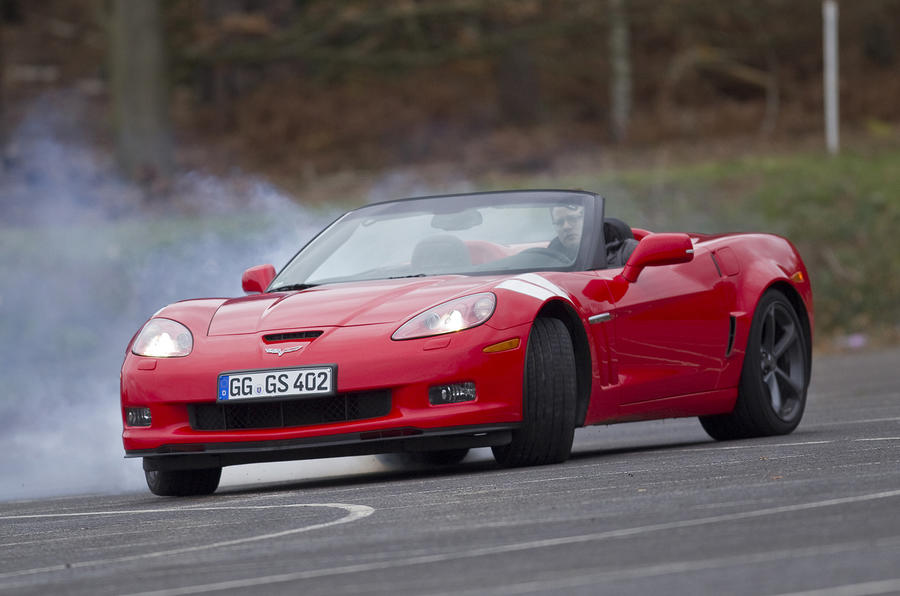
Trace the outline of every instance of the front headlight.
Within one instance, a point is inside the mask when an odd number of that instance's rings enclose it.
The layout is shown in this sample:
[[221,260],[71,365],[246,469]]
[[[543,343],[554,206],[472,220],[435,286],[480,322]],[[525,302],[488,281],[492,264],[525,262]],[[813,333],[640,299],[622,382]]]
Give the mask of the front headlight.
[[187,356],[191,352],[193,345],[192,335],[187,327],[173,320],[161,318],[153,318],[145,324],[134,341],[132,348],[132,352],[137,355],[160,358],[180,357]]
[[486,292],[460,298],[436,306],[414,317],[397,329],[391,337],[395,340],[402,340],[425,337],[455,332],[477,326],[488,320],[493,313],[496,305],[496,296],[492,293]]

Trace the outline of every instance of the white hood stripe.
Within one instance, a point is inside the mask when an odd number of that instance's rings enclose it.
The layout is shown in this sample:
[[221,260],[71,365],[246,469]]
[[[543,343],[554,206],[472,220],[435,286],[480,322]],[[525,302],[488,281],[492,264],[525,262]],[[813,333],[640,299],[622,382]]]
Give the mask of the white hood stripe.
[[532,273],[528,273],[506,280],[495,286],[499,289],[504,289],[526,295],[544,301],[554,296],[565,296],[563,290],[539,275]]

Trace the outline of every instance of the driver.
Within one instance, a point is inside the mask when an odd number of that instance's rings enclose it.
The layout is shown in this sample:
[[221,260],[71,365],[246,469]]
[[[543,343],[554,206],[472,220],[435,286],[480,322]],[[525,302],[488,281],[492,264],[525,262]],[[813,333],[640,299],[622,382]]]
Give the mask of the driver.
[[565,255],[573,262],[576,257],[581,241],[584,216],[584,207],[576,205],[559,205],[551,208],[551,220],[558,236],[549,243],[548,248]]

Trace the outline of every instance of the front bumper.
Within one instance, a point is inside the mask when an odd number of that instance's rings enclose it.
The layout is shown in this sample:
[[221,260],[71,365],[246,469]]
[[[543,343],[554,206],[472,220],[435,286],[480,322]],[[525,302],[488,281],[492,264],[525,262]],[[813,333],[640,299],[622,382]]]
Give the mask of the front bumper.
[[138,450],[126,452],[126,457],[143,457],[143,468],[148,471],[198,469],[255,463],[406,452],[418,452],[431,450],[488,447],[507,444],[511,441],[513,432],[518,425],[510,424],[427,430],[404,428],[397,428],[375,433],[350,433],[339,435],[278,441],[176,445],[165,445],[155,450]]
[[[124,426],[123,441],[127,457],[144,457],[146,465],[194,468],[247,463],[403,451],[488,446],[508,443],[511,432],[522,419],[522,378],[528,325],[502,330],[485,325],[451,335],[397,342],[389,339],[395,324],[331,328],[300,350],[277,357],[265,353],[261,334],[196,338],[194,352],[185,358],[153,359],[128,354],[123,365],[121,389],[123,416],[125,407],[150,407],[153,423],[148,427]],[[199,430],[191,415],[198,405],[216,404],[217,376],[224,371],[319,365],[325,363],[337,363],[337,393],[390,391],[390,408],[386,415],[373,418],[291,427]],[[427,395],[430,386],[470,381],[476,383],[477,400],[455,404],[430,405]],[[517,349],[487,354],[482,348],[514,338],[522,339]]]

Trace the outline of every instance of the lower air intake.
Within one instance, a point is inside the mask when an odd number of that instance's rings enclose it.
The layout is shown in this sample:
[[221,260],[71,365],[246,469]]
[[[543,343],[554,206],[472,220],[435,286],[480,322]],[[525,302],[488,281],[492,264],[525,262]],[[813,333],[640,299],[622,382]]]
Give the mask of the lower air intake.
[[190,424],[193,430],[208,431],[278,428],[306,426],[375,418],[387,415],[391,409],[391,394],[389,390],[341,394],[332,396],[260,403],[190,404],[188,408]]

